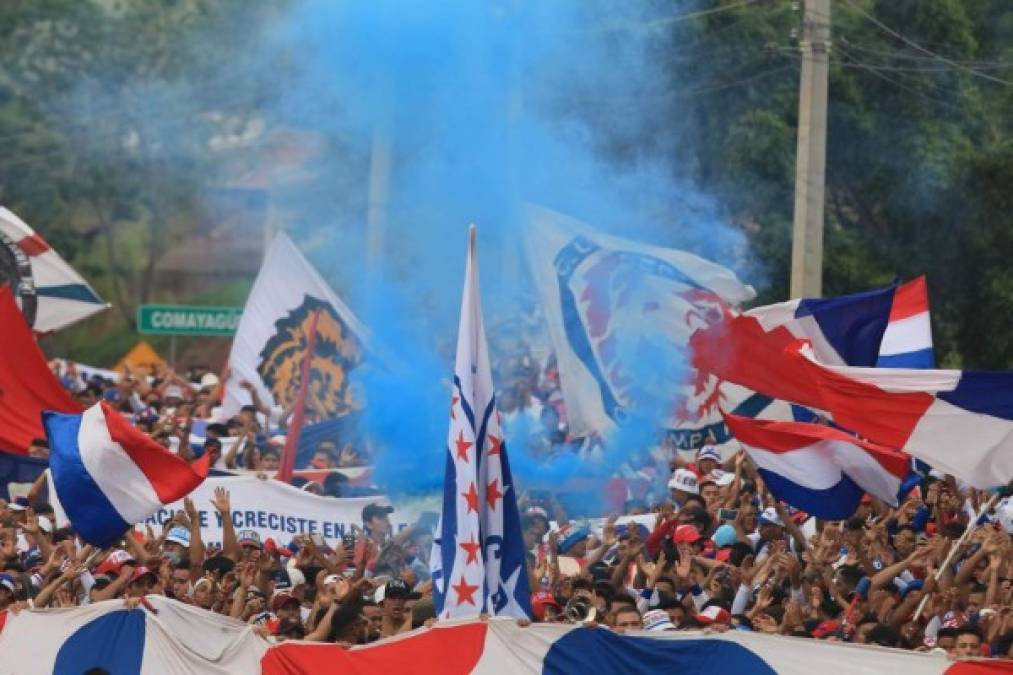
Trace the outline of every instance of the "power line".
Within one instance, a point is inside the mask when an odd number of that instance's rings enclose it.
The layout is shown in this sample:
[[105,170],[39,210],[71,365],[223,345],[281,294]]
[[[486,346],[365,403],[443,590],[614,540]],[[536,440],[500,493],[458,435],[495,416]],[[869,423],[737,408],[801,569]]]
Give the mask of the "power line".
[[883,31],[913,48],[929,56],[933,57],[969,74],[979,78],[1008,86],[1013,86],[1013,81],[1003,79],[987,74],[931,51],[891,28],[880,21],[860,7],[852,0],[844,0],[850,7]]
[[[925,63],[938,63],[938,58],[917,55],[896,51],[885,51],[871,48],[851,41],[844,36],[840,36],[839,42],[845,44],[851,49],[875,56],[884,58]],[[952,60],[955,62],[969,67],[980,68],[1008,69],[1013,67],[1013,62],[996,61]]]
[[874,65],[863,63],[857,60],[845,50],[838,48],[837,51],[847,58],[853,59],[849,62],[837,61],[838,65],[862,70],[903,90],[925,100],[941,105],[950,109],[961,113],[965,112],[963,108],[951,102],[930,96],[891,77],[880,72],[880,68]]
[[632,21],[603,26],[598,30],[605,32],[625,30],[658,28],[680,22],[717,14],[729,11],[757,3],[761,0],[741,0],[738,2],[707,9],[661,18],[638,22]]

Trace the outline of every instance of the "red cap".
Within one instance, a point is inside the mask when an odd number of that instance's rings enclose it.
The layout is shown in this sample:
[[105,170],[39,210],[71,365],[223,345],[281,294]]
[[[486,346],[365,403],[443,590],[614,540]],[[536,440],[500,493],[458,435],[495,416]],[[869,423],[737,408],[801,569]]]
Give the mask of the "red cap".
[[532,612],[536,620],[541,621],[545,621],[545,611],[546,607],[551,605],[558,609],[559,605],[552,593],[547,591],[538,591],[533,593],[531,598]]
[[300,604],[299,600],[289,593],[283,592],[278,594],[271,600],[271,611],[276,612],[289,602],[295,602],[296,605]]
[[676,528],[672,536],[674,542],[679,543],[692,543],[697,541],[701,538],[701,534],[699,532],[694,526],[686,524],[687,525],[681,525]]
[[118,574],[123,565],[129,563],[134,563],[135,559],[125,550],[115,550],[108,555],[103,562],[98,565],[94,571],[94,575],[113,575]]
[[715,556],[715,560],[722,562],[728,562],[732,551],[731,547],[726,547],[718,550]]
[[728,610],[716,605],[711,605],[696,615],[697,621],[705,625],[709,625],[713,623],[717,623],[730,624],[731,620],[731,616]]
[[145,566],[141,565],[136,567],[133,572],[130,578],[130,582],[132,583],[136,581],[145,576],[149,575],[157,580],[157,575],[151,570]]
[[816,627],[812,632],[812,636],[817,639],[825,637],[834,633],[840,629],[840,625],[837,621],[831,620],[825,620]]
[[264,543],[264,550],[269,553],[278,552],[281,556],[290,557],[293,555],[292,551],[286,547],[278,546],[272,538],[267,538]]

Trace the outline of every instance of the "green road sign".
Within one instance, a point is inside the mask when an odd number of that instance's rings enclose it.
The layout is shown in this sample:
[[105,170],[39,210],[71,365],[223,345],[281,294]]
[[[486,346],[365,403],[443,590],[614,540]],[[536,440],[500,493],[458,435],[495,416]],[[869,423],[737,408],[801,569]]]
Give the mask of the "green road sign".
[[241,307],[216,307],[173,305],[142,305],[138,308],[137,317],[138,332],[149,334],[220,336],[230,336],[235,334],[242,311]]

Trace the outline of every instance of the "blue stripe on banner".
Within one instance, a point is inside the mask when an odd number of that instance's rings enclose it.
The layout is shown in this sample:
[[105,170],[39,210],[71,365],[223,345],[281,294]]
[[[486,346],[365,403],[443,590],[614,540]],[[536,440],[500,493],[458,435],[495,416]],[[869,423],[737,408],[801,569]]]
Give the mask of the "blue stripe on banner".
[[82,415],[71,415],[47,411],[43,413],[43,420],[50,446],[50,467],[57,496],[74,530],[87,542],[102,548],[109,546],[119,539],[130,526],[113,506],[88,472],[82,461],[78,440]]
[[889,319],[895,292],[894,286],[889,288],[826,299],[802,299],[796,311],[796,317],[812,316],[816,321],[823,335],[848,366],[872,367],[876,363],[880,347]]
[[921,350],[890,355],[880,355],[875,367],[890,368],[930,369],[935,368],[934,349],[929,347]]
[[957,386],[953,391],[936,393],[937,398],[969,411],[1007,420],[1013,420],[1013,372],[1005,371],[996,372],[974,371],[963,371]]
[[82,284],[67,284],[55,286],[42,287],[36,288],[36,294],[41,297],[47,297],[77,301],[94,304],[103,304],[105,303],[86,286]]
[[739,404],[731,413],[738,416],[754,418],[775,400],[771,397],[756,393],[754,393]]
[[829,489],[812,489],[803,487],[769,470],[759,468],[759,472],[773,495],[778,499],[813,516],[828,520],[841,520],[851,517],[859,505],[864,492],[848,475],[842,475],[842,480]]

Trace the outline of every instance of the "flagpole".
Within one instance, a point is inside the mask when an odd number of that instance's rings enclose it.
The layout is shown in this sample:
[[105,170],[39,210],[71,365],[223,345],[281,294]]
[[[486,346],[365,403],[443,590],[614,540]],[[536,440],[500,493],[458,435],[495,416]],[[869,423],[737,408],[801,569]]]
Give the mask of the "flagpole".
[[[968,538],[971,533],[978,527],[977,522],[980,517],[988,512],[998,500],[999,494],[997,493],[992,496],[976,516],[970,520],[967,527],[959,539],[953,543],[942,563],[939,566],[934,577],[936,587],[958,551]],[[921,599],[912,620],[917,622],[923,611],[931,593],[925,593]]]
[[306,350],[301,363],[299,389],[295,406],[292,417],[292,423],[286,435],[286,440],[275,478],[287,483],[293,479],[294,464],[305,416],[305,403],[311,371],[311,361],[314,350],[317,330],[317,325],[321,310],[317,309],[311,313],[306,344]]

